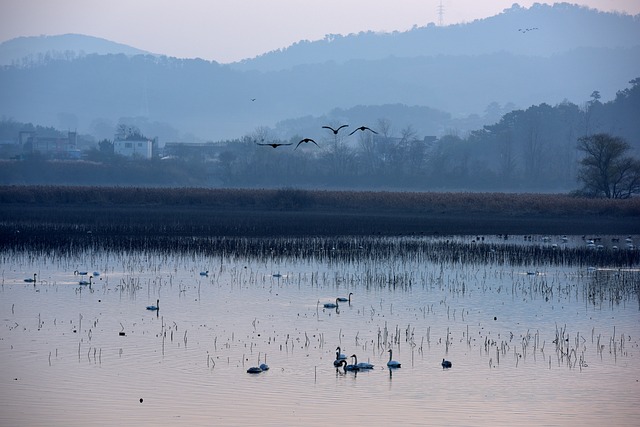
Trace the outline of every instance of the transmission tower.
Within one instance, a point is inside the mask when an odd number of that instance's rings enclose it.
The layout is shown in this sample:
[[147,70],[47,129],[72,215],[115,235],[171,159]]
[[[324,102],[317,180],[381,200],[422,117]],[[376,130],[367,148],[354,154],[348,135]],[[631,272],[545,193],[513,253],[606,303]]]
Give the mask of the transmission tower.
[[438,7],[437,6],[438,14],[438,24],[439,26],[443,26],[443,25],[444,19],[443,21],[444,13],[444,7],[442,3],[442,1],[440,1]]

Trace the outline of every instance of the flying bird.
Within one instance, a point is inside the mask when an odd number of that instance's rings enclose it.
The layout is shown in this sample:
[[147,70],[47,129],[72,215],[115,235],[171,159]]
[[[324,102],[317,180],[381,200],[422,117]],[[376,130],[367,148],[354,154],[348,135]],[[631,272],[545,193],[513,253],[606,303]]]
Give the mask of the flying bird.
[[332,131],[335,134],[333,135],[337,135],[340,130],[341,129],[345,127],[346,127],[350,126],[346,124],[340,126],[336,129],[333,128],[329,126],[322,126],[322,128],[328,129]]
[[296,149],[303,143],[307,143],[311,142],[315,144],[315,145],[319,147],[319,146],[313,139],[309,138],[305,138],[300,141],[299,140],[298,144],[297,144],[295,149]]
[[277,143],[273,142],[275,143],[256,143],[257,145],[266,146],[271,146],[272,148],[276,148],[280,146],[288,146],[294,144],[292,143]]
[[365,126],[362,126],[357,128],[348,135],[352,135],[359,130],[362,131],[368,130],[374,133],[375,134],[377,134],[377,132]]

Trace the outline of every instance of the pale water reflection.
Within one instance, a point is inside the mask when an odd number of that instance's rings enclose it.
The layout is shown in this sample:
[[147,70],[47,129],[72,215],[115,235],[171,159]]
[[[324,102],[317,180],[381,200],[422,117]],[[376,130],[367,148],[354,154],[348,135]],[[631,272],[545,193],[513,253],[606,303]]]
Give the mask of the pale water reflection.
[[[637,402],[640,395],[640,275],[635,266],[596,268],[564,264],[512,265],[487,258],[485,262],[430,261],[426,254],[387,250],[381,253],[371,252],[332,258],[285,255],[258,257],[238,253],[215,255],[87,250],[73,254],[10,252],[2,253],[2,286],[0,290],[0,426],[90,425],[490,425],[636,425],[640,412]],[[336,347],[376,366],[372,371],[344,372],[333,367]],[[80,285],[74,270],[99,271],[91,287]],[[339,303],[339,309],[323,309],[323,304],[348,295],[353,292],[351,303]],[[391,371],[386,368],[389,347],[403,368]],[[256,375],[246,374],[248,368],[266,362],[271,369]],[[453,362],[451,370],[440,367],[443,357]],[[499,249],[500,238],[481,242]],[[159,312],[144,309],[160,299]],[[37,272],[36,284],[23,282]]]

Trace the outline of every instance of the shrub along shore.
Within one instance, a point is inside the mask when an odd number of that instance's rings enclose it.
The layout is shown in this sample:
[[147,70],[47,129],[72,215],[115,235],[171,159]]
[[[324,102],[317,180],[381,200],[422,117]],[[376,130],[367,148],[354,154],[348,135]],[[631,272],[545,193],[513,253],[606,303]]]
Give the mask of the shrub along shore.
[[640,234],[640,198],[622,200],[592,199],[555,194],[467,193],[436,193],[373,191],[364,192],[285,189],[224,189],[37,186],[0,186],[0,237],[6,242],[38,238],[43,239],[74,235],[108,236],[112,238],[131,236],[217,236],[250,237],[315,236],[524,234],[611,235]]

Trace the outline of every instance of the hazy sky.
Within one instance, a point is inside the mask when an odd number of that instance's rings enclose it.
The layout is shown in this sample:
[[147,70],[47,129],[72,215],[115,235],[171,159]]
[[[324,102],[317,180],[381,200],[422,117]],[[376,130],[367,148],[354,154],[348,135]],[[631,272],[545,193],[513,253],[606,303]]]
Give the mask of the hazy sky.
[[[297,41],[322,39],[326,34],[346,34],[364,31],[405,31],[415,25],[422,26],[430,22],[439,23],[438,6],[441,0],[132,0],[0,0],[0,42],[20,36],[49,35],[72,33],[84,34],[103,38],[155,53],[179,57],[196,57],[226,63],[285,47]],[[529,8],[535,0],[442,0],[444,24],[467,22],[497,14],[516,3]],[[640,13],[640,0],[568,0],[575,3],[605,11],[615,10],[635,15]],[[544,1],[536,3],[554,3]]]

